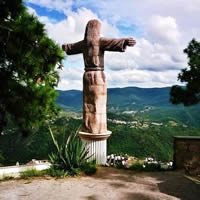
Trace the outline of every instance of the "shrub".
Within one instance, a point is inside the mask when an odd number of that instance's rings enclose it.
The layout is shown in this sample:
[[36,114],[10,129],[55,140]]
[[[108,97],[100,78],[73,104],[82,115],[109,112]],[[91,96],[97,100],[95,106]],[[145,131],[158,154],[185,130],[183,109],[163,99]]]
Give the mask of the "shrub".
[[[76,175],[80,173],[82,171],[86,170],[86,166],[90,166],[91,164],[86,161],[91,157],[88,157],[88,152],[90,151],[84,147],[83,147],[81,139],[77,136],[78,130],[75,134],[73,133],[69,134],[69,135],[63,143],[59,144],[57,140],[56,140],[50,127],[49,126],[49,130],[54,144],[56,148],[56,152],[49,155],[50,161],[52,165],[51,169],[53,173],[54,170],[65,171],[64,175]],[[91,169],[93,168],[92,166]]]
[[96,160],[94,160],[92,161],[84,163],[86,164],[81,167],[81,172],[82,170],[85,174],[90,175],[95,174],[97,170],[97,167]]
[[145,164],[145,166],[144,170],[147,171],[160,171],[161,169],[160,170],[160,165],[159,165],[155,163],[148,163],[150,164]]
[[144,169],[144,165],[142,163],[138,162],[134,162],[129,168],[129,169],[139,171],[143,171]]
[[45,173],[50,176],[59,178],[64,177],[68,175],[68,173],[63,170],[59,170],[54,168],[54,167],[51,166],[49,169],[45,170]]
[[155,163],[148,163],[134,162],[130,167],[129,169],[139,171],[161,171],[160,165]]

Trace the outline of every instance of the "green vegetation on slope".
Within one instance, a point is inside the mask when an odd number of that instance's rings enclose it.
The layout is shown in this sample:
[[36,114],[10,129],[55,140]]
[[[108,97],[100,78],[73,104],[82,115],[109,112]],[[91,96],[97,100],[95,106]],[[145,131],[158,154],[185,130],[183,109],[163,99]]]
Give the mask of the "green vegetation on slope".
[[[132,118],[128,115],[117,115],[113,113],[109,113],[108,129],[112,131],[112,135],[108,140],[108,153],[114,153],[119,154],[119,153],[132,155],[138,157],[143,158],[147,156],[152,156],[159,160],[165,161],[173,159],[173,136],[184,135],[189,135],[200,136],[200,130],[196,128],[188,127],[181,123],[172,120],[168,121],[166,120],[161,123],[156,123],[148,119],[138,119],[136,124],[132,123]],[[2,137],[0,143],[1,157],[3,155],[2,164],[14,164],[18,161],[21,163],[26,163],[32,159],[48,159],[48,155],[56,150],[53,143],[47,126],[45,125],[37,129],[35,129],[31,135],[27,137],[22,137],[21,134],[17,130],[10,126]],[[75,133],[81,124],[81,119],[74,119],[77,118],[76,114],[70,113],[63,113],[51,123],[51,127],[55,136],[59,143],[65,140],[69,133]]]
[[[15,164],[18,160],[21,164],[29,162],[32,159],[48,159],[48,155],[56,150],[52,141],[47,125],[44,125],[37,129],[34,129],[31,135],[24,137],[22,136],[21,132],[12,125],[7,129],[1,137],[0,144],[1,153],[4,158],[2,164],[9,165]],[[50,123],[51,127],[57,140],[60,143],[65,140],[65,139],[70,132],[74,133],[80,126],[81,121],[79,120],[71,119],[65,116],[66,115],[62,115]]]
[[200,131],[196,129],[188,128],[184,128],[181,126],[155,126],[151,125],[150,127],[146,128],[131,128],[131,126],[127,124],[121,124],[109,123],[108,126],[112,133],[111,137],[108,140],[108,153],[119,153],[132,155],[141,158],[143,158],[147,156],[151,156],[159,160],[165,161],[173,159],[173,136],[184,135],[189,135],[200,136]]

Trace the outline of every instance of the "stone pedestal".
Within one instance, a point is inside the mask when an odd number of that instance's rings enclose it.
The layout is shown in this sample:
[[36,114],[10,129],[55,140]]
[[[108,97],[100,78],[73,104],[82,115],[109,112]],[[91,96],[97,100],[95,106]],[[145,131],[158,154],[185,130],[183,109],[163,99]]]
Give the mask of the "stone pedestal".
[[92,134],[80,131],[79,134],[80,137],[82,141],[84,146],[89,150],[88,156],[91,156],[90,160],[96,160],[96,163],[101,165],[105,165],[106,164],[107,154],[107,138],[111,135],[111,131],[107,131],[106,133],[100,134]]

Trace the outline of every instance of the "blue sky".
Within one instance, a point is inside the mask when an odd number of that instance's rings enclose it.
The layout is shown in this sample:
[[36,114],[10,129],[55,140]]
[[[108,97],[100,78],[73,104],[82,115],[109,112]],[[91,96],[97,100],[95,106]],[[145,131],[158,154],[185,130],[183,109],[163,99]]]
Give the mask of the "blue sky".
[[37,12],[37,15],[42,16],[47,16],[49,18],[55,19],[56,21],[60,21],[66,19],[66,15],[64,13],[60,12],[59,12],[56,10],[50,9],[46,7],[41,6],[37,4],[30,3],[26,3],[25,4],[27,7],[31,7],[33,9]]
[[[98,1],[94,0],[24,0],[25,3],[30,13],[36,15],[41,22],[45,24],[46,30],[49,36],[59,44],[76,42],[83,39],[86,24],[91,19],[97,19],[101,21],[102,25],[102,35],[108,37],[113,37],[117,38],[124,37],[132,37],[136,39],[137,43],[134,48],[128,48],[126,53],[106,52],[105,57],[105,69],[108,85],[108,87],[124,87],[128,86],[147,87],[164,87],[179,83],[177,80],[177,76],[181,69],[187,67],[187,57],[183,53],[183,49],[186,48],[189,42],[193,38],[200,39],[200,2],[199,0],[170,0],[166,1],[160,0],[101,0]],[[66,90],[71,89],[82,89],[82,76],[84,72],[84,64],[82,59],[82,55],[76,55],[72,56],[66,56],[64,63],[64,68],[60,73],[61,80],[59,84],[58,89]]]

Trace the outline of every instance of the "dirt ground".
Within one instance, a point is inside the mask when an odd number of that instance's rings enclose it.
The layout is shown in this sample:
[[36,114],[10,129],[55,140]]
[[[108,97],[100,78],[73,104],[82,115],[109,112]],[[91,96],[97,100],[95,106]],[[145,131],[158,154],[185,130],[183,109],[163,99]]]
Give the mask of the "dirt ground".
[[15,180],[0,182],[0,200],[133,200],[173,200],[177,199],[186,200],[196,200],[200,199],[200,185],[196,184],[190,180],[184,177],[183,172],[153,172],[149,173],[145,172],[137,172],[111,168],[99,168],[97,174],[90,176],[84,176],[73,178],[56,179],[48,178],[37,178],[26,180]]

